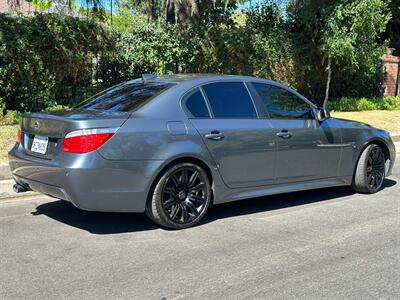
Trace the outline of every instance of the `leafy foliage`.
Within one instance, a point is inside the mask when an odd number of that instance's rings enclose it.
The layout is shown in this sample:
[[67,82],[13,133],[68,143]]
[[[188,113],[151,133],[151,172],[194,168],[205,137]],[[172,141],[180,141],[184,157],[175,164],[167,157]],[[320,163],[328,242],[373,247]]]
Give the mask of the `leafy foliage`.
[[375,67],[376,62],[380,57],[384,51],[383,45],[379,43],[379,35],[384,31],[389,19],[385,2],[381,0],[360,0],[352,2],[338,5],[327,19],[327,23],[322,33],[321,50],[323,54],[335,61],[338,66],[346,66],[356,71],[363,63],[369,67]]
[[373,99],[363,98],[343,98],[338,101],[334,101],[328,102],[328,108],[333,111],[346,112],[362,111],[377,110],[400,110],[400,96],[396,97],[376,98]]
[[39,14],[34,17],[11,17],[0,13],[0,96],[4,99],[8,109],[14,109],[22,111],[40,110],[46,108],[50,102],[54,102],[54,96],[60,86],[71,84],[91,84],[94,59],[103,51],[107,50],[110,46],[107,30],[92,21],[84,20],[52,14]]
[[[343,97],[378,97],[381,91],[382,69],[380,64],[385,44],[385,37],[393,39],[396,34],[382,34],[389,19],[388,8],[383,0],[338,0],[290,0],[287,6],[282,6],[278,0],[269,0],[257,7],[241,12],[235,11],[238,1],[202,1],[200,14],[203,18],[195,22],[180,22],[173,24],[164,20],[165,1],[144,1],[132,0],[113,17],[113,27],[108,25],[109,15],[92,10],[87,20],[52,14],[40,14],[30,17],[24,16],[12,17],[0,14],[0,94],[8,110],[29,111],[43,110],[56,105],[70,105],[114,84],[139,77],[144,73],[166,74],[180,72],[225,73],[253,75],[283,82],[317,102],[322,100],[326,83],[326,68],[328,59],[332,60],[332,76],[331,95],[334,100]],[[153,3],[156,7],[157,21],[150,18]],[[94,22],[92,17],[98,20],[108,19],[103,23]],[[367,109],[369,104],[356,104]],[[397,24],[393,16],[389,24]],[[138,8],[144,2],[142,14]],[[346,99],[341,105],[347,105]]]

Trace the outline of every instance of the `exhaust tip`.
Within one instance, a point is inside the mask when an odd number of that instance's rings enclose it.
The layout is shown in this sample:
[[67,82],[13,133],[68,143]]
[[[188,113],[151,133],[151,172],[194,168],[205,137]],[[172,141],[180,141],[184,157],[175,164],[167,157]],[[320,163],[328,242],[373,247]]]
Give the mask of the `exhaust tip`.
[[17,193],[27,192],[28,190],[27,188],[20,184],[17,183],[13,185],[13,190],[16,194]]

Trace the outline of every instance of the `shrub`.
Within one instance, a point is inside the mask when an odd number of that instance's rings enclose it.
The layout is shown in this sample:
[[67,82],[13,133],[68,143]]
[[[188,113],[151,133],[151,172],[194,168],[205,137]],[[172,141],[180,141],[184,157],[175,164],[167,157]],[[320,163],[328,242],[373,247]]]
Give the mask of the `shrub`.
[[8,110],[5,115],[1,116],[0,117],[0,124],[3,125],[12,125],[19,124],[21,119],[21,113],[17,111]]
[[67,85],[92,84],[95,59],[104,51],[108,50],[111,46],[108,37],[108,31],[102,26],[88,19],[81,19],[55,14],[38,14],[34,16],[22,16],[14,17],[4,14],[0,14],[0,95],[6,104],[7,109],[22,111],[35,111],[42,110],[51,104],[59,88]]
[[69,109],[69,107],[64,105],[56,104],[51,106],[50,106],[44,111],[49,112],[53,112],[58,111],[65,110]]
[[6,111],[5,107],[5,103],[2,102],[2,98],[0,98],[0,125],[11,125],[18,124],[19,122],[21,117],[21,113],[18,113],[20,112],[10,110]]
[[400,96],[396,97],[391,97],[370,99],[366,98],[342,98],[336,101],[328,101],[328,109],[333,111],[346,112],[360,111],[377,110],[400,110]]
[[398,97],[386,97],[382,99],[379,99],[377,102],[378,109],[383,110],[400,110],[400,96],[396,96]]

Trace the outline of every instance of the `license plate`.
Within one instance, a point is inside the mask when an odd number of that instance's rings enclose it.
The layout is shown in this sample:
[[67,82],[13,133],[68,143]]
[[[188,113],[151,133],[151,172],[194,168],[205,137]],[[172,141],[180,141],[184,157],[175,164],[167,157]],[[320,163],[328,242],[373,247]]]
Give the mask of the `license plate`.
[[34,152],[42,154],[45,154],[47,150],[48,141],[48,137],[38,136],[36,135],[34,138],[31,148],[31,151]]

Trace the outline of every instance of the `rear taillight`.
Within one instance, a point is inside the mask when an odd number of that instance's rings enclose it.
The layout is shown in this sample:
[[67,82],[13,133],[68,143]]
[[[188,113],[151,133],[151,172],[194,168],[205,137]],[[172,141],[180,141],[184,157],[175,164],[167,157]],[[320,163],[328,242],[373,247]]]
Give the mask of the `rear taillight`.
[[118,128],[98,128],[96,129],[85,129],[73,131],[69,133],[65,136],[64,141],[62,147],[62,152],[75,153],[87,153],[93,151],[97,149],[105,143],[114,135]]
[[22,143],[22,135],[21,130],[22,129],[18,128],[17,137],[17,143],[20,144]]

